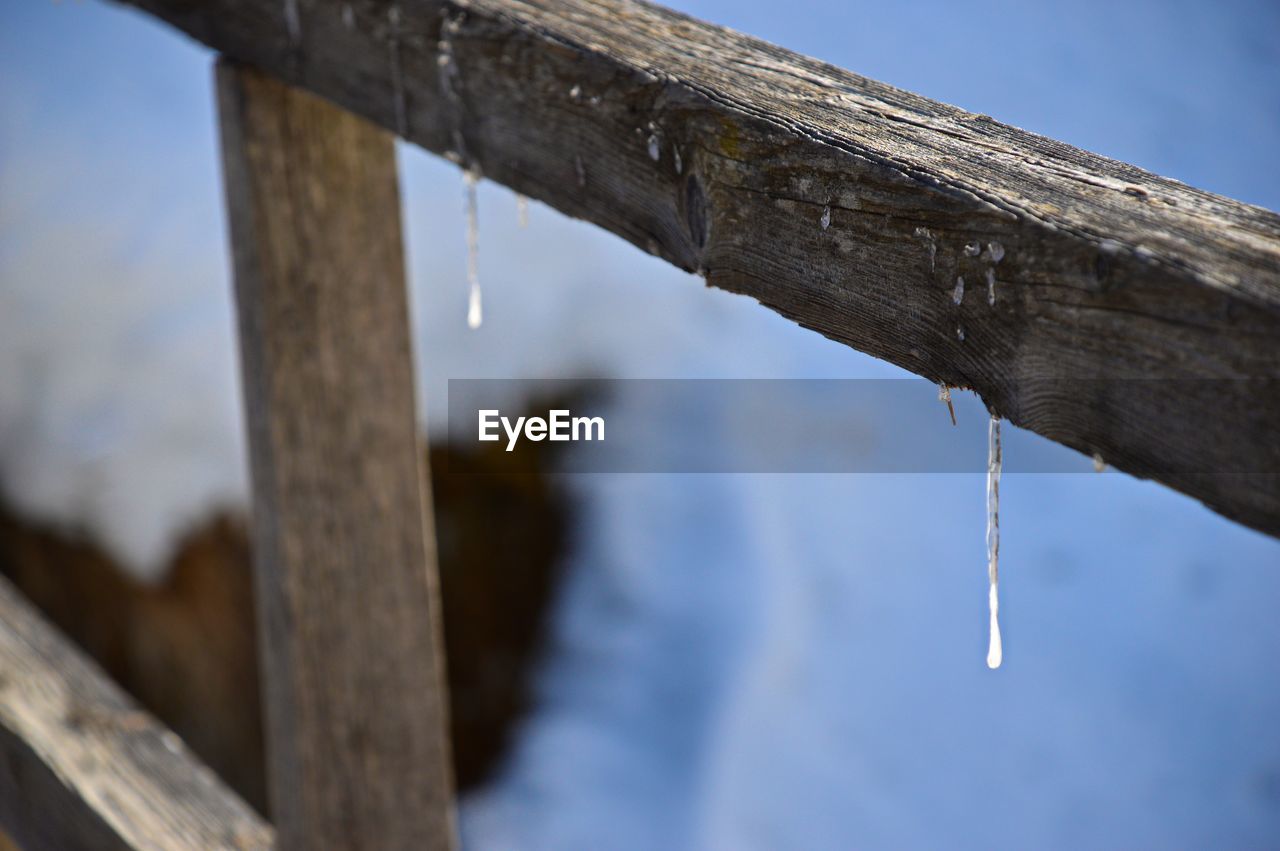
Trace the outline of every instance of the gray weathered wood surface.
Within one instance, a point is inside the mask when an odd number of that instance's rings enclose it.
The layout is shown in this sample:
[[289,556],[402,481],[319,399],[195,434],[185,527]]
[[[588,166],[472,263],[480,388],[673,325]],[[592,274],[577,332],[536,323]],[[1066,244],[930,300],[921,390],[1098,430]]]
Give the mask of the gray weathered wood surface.
[[0,826],[27,851],[105,851],[109,849],[188,850],[272,848],[272,830],[187,750],[178,737],[137,706],[99,668],[57,632],[5,579],[0,578]]
[[225,178],[232,239],[253,487],[254,553],[266,707],[270,792],[279,845],[286,849],[448,849],[454,844],[453,805],[434,545],[415,405],[394,137],[353,114],[253,70],[220,62],[217,74]]
[[[1159,479],[1241,522],[1280,535],[1280,386],[1280,217],[909,93],[657,6],[623,0],[353,0],[209,0],[127,0],[232,57],[251,62],[570,215],[589,220],[687,270],[701,270],[709,284],[747,295],[807,327],[938,382],[977,390],[992,410],[1023,426],[1135,474]],[[953,298],[959,276],[967,283],[959,305]]]

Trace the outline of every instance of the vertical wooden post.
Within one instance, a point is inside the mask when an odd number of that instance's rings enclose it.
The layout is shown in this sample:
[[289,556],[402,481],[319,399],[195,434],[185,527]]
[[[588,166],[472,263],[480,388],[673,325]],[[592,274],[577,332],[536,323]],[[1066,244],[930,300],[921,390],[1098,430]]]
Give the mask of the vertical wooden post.
[[224,165],[233,252],[254,501],[254,540],[273,815],[282,849],[449,849],[454,844],[453,795],[447,733],[442,641],[429,493],[417,428],[396,164],[392,137],[356,116],[248,68],[223,61],[216,68]]

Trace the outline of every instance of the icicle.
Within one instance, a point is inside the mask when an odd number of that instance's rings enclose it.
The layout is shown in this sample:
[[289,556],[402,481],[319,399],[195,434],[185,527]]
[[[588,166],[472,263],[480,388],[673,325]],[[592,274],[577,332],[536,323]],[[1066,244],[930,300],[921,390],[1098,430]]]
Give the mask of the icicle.
[[951,388],[945,384],[939,384],[938,400],[946,404],[954,427],[957,423],[951,396]]
[[408,132],[406,97],[403,82],[399,37],[400,15],[399,6],[392,4],[388,10],[390,67],[390,72],[393,94],[396,125],[398,135],[402,138],[407,138]]
[[469,297],[467,323],[470,329],[478,329],[482,322],[481,293],[478,272],[478,236],[477,185],[479,178],[479,171],[473,168],[467,168],[463,173],[465,192],[466,243],[467,247],[467,277],[469,288]]
[[989,422],[989,455],[987,471],[987,524],[986,539],[988,566],[990,623],[989,628],[989,646],[986,665],[993,670],[1002,664],[1002,646],[998,618],[999,508],[999,487],[1002,464],[1000,421],[999,417],[992,415]]
[[1105,471],[1107,466],[1103,458],[1100,453],[1095,452],[1093,455],[1093,468],[1095,473],[1101,473]]
[[829,205],[825,205],[820,217],[820,225],[823,230],[827,230],[829,228],[831,220],[831,210]]
[[295,49],[301,44],[301,27],[300,14],[298,6],[298,0],[284,0],[283,14],[290,46]]
[[577,83],[570,88],[569,94],[570,98],[576,101],[580,99],[581,95],[581,88]]
[[994,306],[996,300],[994,267],[988,267],[986,271],[987,290],[987,298],[989,306]]
[[655,133],[648,136],[647,144],[648,154],[651,160],[655,162],[659,161],[660,157],[660,137]]
[[528,223],[528,198],[521,194],[517,193],[515,197],[518,227],[523,228],[527,227]]
[[999,241],[988,243],[988,252],[992,262],[997,263],[1001,262],[1005,255],[1005,249]]
[[954,304],[960,305],[962,302],[965,290],[965,285],[963,276],[958,276],[956,282],[953,292],[952,299]]

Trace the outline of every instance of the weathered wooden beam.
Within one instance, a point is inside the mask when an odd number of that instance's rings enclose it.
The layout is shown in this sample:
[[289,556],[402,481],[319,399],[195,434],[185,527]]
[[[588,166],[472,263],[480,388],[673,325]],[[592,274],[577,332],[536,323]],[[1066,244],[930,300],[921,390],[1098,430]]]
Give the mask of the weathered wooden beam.
[[253,488],[254,553],[266,707],[270,794],[280,847],[287,849],[449,849],[454,844],[453,803],[434,544],[416,415],[394,137],[352,114],[256,71],[223,62],[217,72],[225,178],[233,251]]
[[1159,479],[1241,522],[1280,535],[1280,232],[1280,217],[900,90],[660,7],[626,0],[209,0],[128,0],[228,55],[263,68],[570,215],[589,220],[725,289],[748,295],[807,327],[940,383],[976,389],[991,410],[1023,426],[1138,475]]
[[7,580],[0,579],[0,827],[28,851],[109,851],[113,849],[266,849],[272,847],[272,830],[190,753],[176,736],[143,711],[92,662],[48,624]]

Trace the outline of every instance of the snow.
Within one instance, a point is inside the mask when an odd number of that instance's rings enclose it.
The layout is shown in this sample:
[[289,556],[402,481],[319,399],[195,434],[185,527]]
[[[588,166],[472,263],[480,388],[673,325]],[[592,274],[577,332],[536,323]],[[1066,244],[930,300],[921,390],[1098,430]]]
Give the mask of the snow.
[[[585,512],[556,619],[554,652],[539,680],[540,701],[499,781],[463,805],[463,832],[472,848],[1034,848],[1268,846],[1280,832],[1280,618],[1280,544],[1222,520],[1187,498],[1127,476],[1006,474],[1001,483],[1002,627],[1013,652],[996,677],[981,662],[986,633],[977,586],[984,518],[983,476],[971,475],[576,476],[569,479]],[[245,476],[208,55],[139,16],[100,4],[32,4],[6,10],[0,56],[0,485],[24,511],[89,531],[145,575],[154,575],[179,529],[216,505],[244,503]],[[788,6],[699,0],[682,8],[909,89],[1253,203],[1280,207],[1280,115],[1263,108],[1280,90],[1280,10],[1266,3],[1011,4],[1007,2],[884,4],[797,0]],[[748,300],[717,292],[599,231],[531,204],[528,230],[517,227],[513,195],[489,183],[477,187],[485,239],[485,326],[466,330],[466,246],[459,229],[456,167],[404,147],[406,222],[425,419],[439,422],[449,377],[892,377],[902,373],[799,329]],[[872,433],[951,427],[945,414],[911,425],[869,410],[862,425]],[[958,391],[953,397],[961,423],[985,421],[982,404]],[[1016,429],[1004,436],[1012,470]]]

